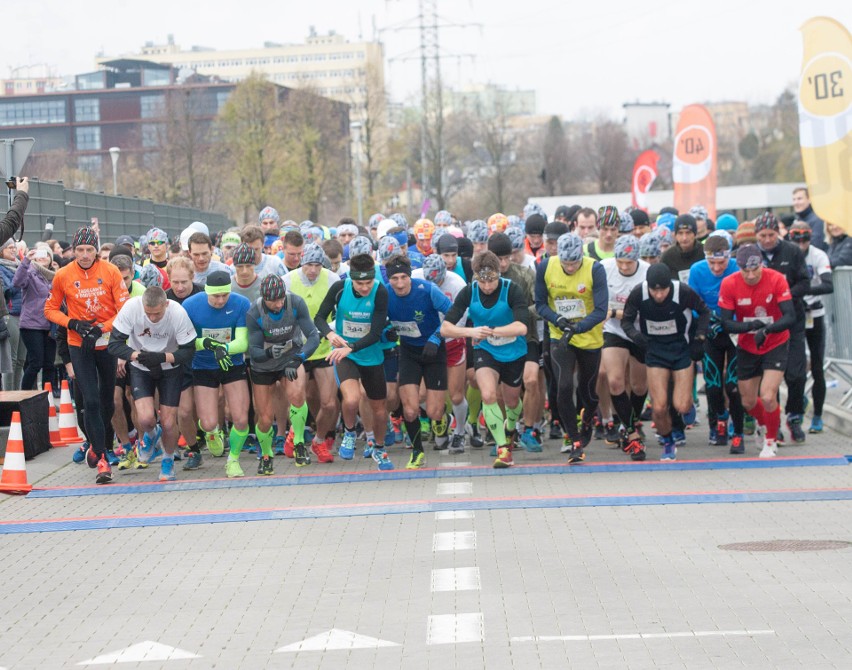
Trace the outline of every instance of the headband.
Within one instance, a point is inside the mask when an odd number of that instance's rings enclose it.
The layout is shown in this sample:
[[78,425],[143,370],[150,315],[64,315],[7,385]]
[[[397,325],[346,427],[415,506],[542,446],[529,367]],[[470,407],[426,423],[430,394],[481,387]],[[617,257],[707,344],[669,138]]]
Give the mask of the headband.
[[354,270],[350,269],[349,275],[352,280],[367,280],[375,278],[375,269],[374,267],[369,270]]
[[231,286],[232,285],[228,284],[216,286],[207,285],[205,286],[205,292],[209,295],[215,295],[226,294],[231,292]]

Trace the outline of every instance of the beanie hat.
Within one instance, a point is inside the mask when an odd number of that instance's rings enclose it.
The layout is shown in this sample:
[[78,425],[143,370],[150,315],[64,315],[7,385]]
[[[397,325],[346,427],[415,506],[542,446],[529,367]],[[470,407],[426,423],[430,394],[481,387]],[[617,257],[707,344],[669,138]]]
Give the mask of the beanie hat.
[[772,230],[779,233],[780,228],[778,220],[773,213],[766,211],[756,219],[754,223],[754,228],[756,233],[765,230]]
[[629,260],[634,261],[638,260],[640,253],[640,246],[639,241],[633,235],[625,235],[618,238],[616,241],[614,250],[615,258],[621,260]]
[[99,247],[99,240],[98,235],[95,230],[89,227],[83,227],[78,229],[74,236],[72,244],[73,248],[79,245],[89,245],[94,246],[97,250]]
[[276,274],[272,273],[263,278],[260,287],[260,291],[263,298],[268,301],[280,300],[286,296],[286,287],[284,281]]
[[606,206],[598,209],[598,228],[607,227],[618,227],[620,222],[620,216],[617,208],[613,206]]
[[362,235],[351,240],[348,246],[350,258],[360,254],[368,254],[372,256],[373,248],[372,240]]
[[379,261],[384,262],[391,258],[391,257],[402,253],[401,245],[395,237],[391,236],[384,236],[379,243],[378,255]]
[[275,220],[276,224],[280,222],[280,217],[278,211],[274,208],[270,206],[266,206],[259,212],[258,219],[258,224],[267,219]]
[[687,230],[697,235],[697,223],[695,217],[690,214],[682,214],[677,217],[674,224],[674,228],[675,232],[682,230]]
[[524,225],[526,234],[531,235],[543,235],[547,224],[544,219],[540,214],[534,213],[527,218]]
[[508,227],[505,233],[509,238],[511,242],[513,250],[520,250],[524,248],[526,239],[523,229],[516,227]]
[[634,227],[647,226],[650,224],[649,218],[647,213],[640,209],[634,209],[629,212],[632,219],[634,223]]
[[762,265],[762,255],[759,248],[756,244],[749,243],[742,246],[737,250],[736,258],[738,266],[742,269],[753,269]]
[[647,286],[652,289],[664,289],[672,286],[671,272],[668,266],[661,263],[650,266],[646,276]]
[[442,258],[438,255],[432,255],[424,258],[422,270],[425,279],[438,284],[442,284],[447,274],[447,268]]
[[582,260],[583,256],[583,243],[581,239],[578,235],[568,232],[559,237],[557,244],[559,260],[563,262],[576,262]]
[[756,236],[755,225],[750,222],[742,222],[737,229],[734,237],[737,246],[754,243],[756,242]]
[[473,255],[473,243],[466,237],[458,239],[458,255],[462,258],[471,259]]
[[719,230],[736,231],[738,224],[736,217],[729,213],[720,215],[716,222],[716,228]]
[[656,258],[661,256],[660,236],[654,232],[643,234],[639,241],[639,255],[643,258]]
[[322,264],[325,256],[325,254],[321,246],[315,243],[309,243],[305,245],[302,254],[302,265],[313,264]]
[[498,257],[511,255],[512,251],[512,241],[506,233],[499,232],[491,235],[488,240],[487,249],[492,252]]
[[451,234],[446,234],[441,236],[433,246],[438,254],[449,253],[458,253],[459,247],[459,240]]
[[545,239],[552,240],[556,239],[557,240],[565,233],[569,232],[569,228],[565,223],[558,221],[548,223],[545,227],[544,232]]
[[246,243],[242,243],[235,248],[232,259],[234,265],[255,265],[256,263],[255,250]]

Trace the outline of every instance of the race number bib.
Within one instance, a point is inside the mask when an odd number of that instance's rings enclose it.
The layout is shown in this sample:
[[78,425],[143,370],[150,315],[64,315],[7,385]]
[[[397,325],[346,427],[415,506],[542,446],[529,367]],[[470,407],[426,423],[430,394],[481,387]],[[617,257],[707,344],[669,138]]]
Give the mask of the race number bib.
[[422,335],[418,325],[415,321],[391,321],[400,336],[404,336],[414,338],[420,337]]
[[647,332],[649,336],[665,336],[677,334],[677,326],[675,320],[669,320],[665,321],[646,321]]
[[364,337],[369,333],[371,324],[370,323],[358,322],[343,320],[343,336],[347,338],[352,338],[359,339]]
[[106,332],[96,341],[95,348],[101,347],[105,347],[108,345],[110,337],[110,332]]
[[502,346],[510,344],[515,341],[515,337],[498,336],[492,335],[487,338],[488,343],[494,346]]
[[559,298],[555,300],[556,311],[559,316],[571,319],[583,319],[586,315],[586,310],[584,301],[580,299]]
[[610,300],[608,304],[608,308],[610,311],[615,310],[622,310],[625,304],[617,300]]
[[678,271],[678,278],[681,283],[686,284],[688,283],[690,274],[690,268],[684,270]]
[[232,338],[232,329],[228,327],[226,328],[202,328],[202,337],[209,338],[222,344],[227,344],[231,342]]
[[762,321],[766,325],[771,325],[774,321],[773,317],[769,316],[752,316],[750,317],[744,317],[742,322],[746,323],[756,321]]
[[811,312],[807,312],[806,315],[806,329],[812,329],[814,326],[814,317]]

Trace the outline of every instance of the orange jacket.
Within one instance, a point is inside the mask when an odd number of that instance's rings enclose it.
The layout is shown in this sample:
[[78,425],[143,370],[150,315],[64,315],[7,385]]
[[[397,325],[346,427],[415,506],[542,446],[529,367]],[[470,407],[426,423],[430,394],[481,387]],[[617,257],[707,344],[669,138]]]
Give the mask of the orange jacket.
[[[85,320],[92,320],[106,333],[111,331],[114,318],[123,305],[130,297],[119,270],[108,262],[97,259],[89,270],[83,270],[75,260],[57,271],[53,279],[52,287],[44,308],[46,318],[50,321],[67,328],[70,319]],[[78,332],[68,329],[68,343],[72,346],[81,346],[82,340]],[[98,341],[97,348],[106,348],[106,340]],[[63,313],[60,308],[64,301],[67,307],[67,314]]]

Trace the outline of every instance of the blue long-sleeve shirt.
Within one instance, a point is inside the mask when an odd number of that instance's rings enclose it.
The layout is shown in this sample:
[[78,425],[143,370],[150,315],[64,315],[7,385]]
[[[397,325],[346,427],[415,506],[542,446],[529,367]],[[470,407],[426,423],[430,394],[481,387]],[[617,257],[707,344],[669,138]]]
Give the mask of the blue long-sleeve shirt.
[[429,341],[439,345],[441,341],[440,332],[442,316],[448,312],[453,303],[434,283],[421,279],[413,278],[411,282],[411,291],[405,296],[399,297],[391,287],[388,291],[388,318],[394,325],[403,344],[422,348]]
[[710,269],[707,260],[699,261],[690,268],[689,285],[704,301],[707,306],[716,316],[720,315],[718,300],[721,283],[724,278],[739,271],[735,258],[731,258],[725,271],[721,276],[714,275]]

